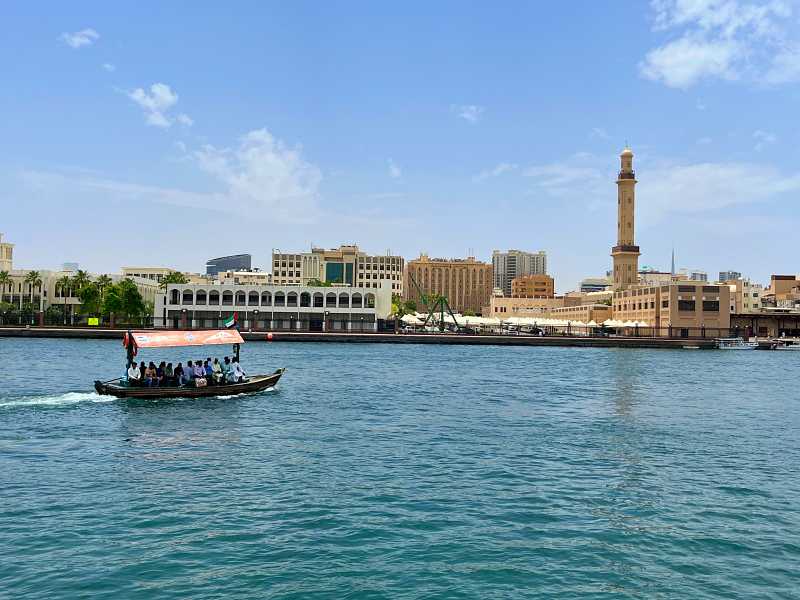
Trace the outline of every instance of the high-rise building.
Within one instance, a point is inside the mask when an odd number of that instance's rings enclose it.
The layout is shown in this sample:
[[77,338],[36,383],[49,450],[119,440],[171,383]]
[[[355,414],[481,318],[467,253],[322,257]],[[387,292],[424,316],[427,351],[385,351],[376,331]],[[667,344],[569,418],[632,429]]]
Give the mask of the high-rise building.
[[580,281],[580,292],[593,292],[604,291],[608,289],[612,286],[612,281],[610,277],[587,277]]
[[684,276],[687,280],[694,281],[708,281],[708,276],[707,272],[697,269],[691,269],[683,268],[679,270],[679,275]]
[[0,271],[11,271],[13,267],[13,251],[14,245],[10,243],[2,241],[2,233],[0,233]]
[[252,267],[252,256],[249,254],[239,254],[209,259],[206,263],[206,275],[215,276],[224,271],[249,271]]
[[511,291],[511,297],[516,298],[554,298],[554,281],[552,277],[542,274],[528,275],[517,277],[512,280]]
[[494,287],[501,289],[506,296],[511,296],[511,283],[513,279],[528,275],[547,275],[547,255],[545,251],[541,251],[534,253],[511,249],[506,252],[494,250],[492,256],[492,263],[494,274]]
[[738,280],[742,278],[742,274],[740,272],[732,271],[720,271],[718,281],[720,282],[724,282]]
[[638,268],[639,246],[635,245],[634,229],[635,221],[635,189],[636,181],[633,166],[633,153],[630,148],[625,147],[620,156],[621,165],[617,180],[618,190],[618,213],[617,244],[612,248],[613,266],[613,287],[615,291],[625,290],[638,282]]
[[75,262],[64,262],[63,264],[62,262],[61,270],[67,272],[75,272],[79,270],[79,263]]
[[405,299],[417,302],[419,312],[424,310],[419,291],[427,295],[437,294],[446,297],[453,310],[460,312],[471,311],[479,315],[484,307],[489,306],[493,288],[492,265],[477,260],[473,257],[458,259],[429,258],[426,254],[421,254],[419,258],[409,261],[406,268]]
[[315,280],[336,285],[371,288],[379,288],[382,281],[388,281],[392,294],[402,294],[404,261],[402,257],[393,255],[373,256],[360,251],[357,245],[342,245],[336,249],[312,248],[310,252],[302,253],[285,253],[273,250],[272,263],[272,279],[274,284],[289,285],[306,285]]

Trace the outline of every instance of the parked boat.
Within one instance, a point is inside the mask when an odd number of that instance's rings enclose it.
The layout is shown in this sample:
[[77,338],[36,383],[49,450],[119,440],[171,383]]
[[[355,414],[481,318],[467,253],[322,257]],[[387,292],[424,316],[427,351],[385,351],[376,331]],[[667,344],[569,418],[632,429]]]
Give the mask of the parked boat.
[[781,338],[779,339],[773,340],[774,344],[773,349],[777,350],[788,351],[800,351],[800,339],[794,338]]
[[[125,378],[119,378],[105,382],[95,381],[94,386],[98,394],[126,398],[142,398],[146,399],[161,398],[187,397],[191,398],[232,395],[262,391],[275,386],[286,371],[283,367],[270,374],[251,375],[236,383],[219,383],[215,385],[169,385],[149,387],[131,386]],[[127,352],[127,367],[131,365],[140,348],[157,348],[233,344],[233,355],[238,363],[240,346],[244,341],[237,329],[229,330],[193,331],[154,331],[126,332],[122,343]]]
[[740,337],[736,338],[720,338],[716,340],[717,348],[723,350],[754,350],[758,348],[758,343],[746,341],[743,338]]

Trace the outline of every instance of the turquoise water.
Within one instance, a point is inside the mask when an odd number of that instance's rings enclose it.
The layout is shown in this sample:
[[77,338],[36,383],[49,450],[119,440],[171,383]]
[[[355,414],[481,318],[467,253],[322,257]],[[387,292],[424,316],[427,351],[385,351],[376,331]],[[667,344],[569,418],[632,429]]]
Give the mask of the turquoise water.
[[[700,598],[796,598],[800,593],[800,356],[793,353],[327,344],[246,344],[242,360],[251,373],[290,367],[277,389],[257,395],[218,399],[144,402],[113,400],[90,393],[92,379],[118,376],[123,352],[119,342],[72,340],[0,340],[0,597],[17,598]],[[162,354],[167,359],[204,358],[206,353],[180,350]]]

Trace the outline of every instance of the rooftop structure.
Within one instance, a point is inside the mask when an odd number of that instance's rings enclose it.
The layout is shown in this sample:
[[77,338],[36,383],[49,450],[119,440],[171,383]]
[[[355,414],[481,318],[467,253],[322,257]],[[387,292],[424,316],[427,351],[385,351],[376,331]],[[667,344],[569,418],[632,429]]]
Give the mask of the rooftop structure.
[[206,275],[215,276],[222,271],[246,271],[252,269],[252,256],[249,254],[239,254],[209,259],[206,263]]

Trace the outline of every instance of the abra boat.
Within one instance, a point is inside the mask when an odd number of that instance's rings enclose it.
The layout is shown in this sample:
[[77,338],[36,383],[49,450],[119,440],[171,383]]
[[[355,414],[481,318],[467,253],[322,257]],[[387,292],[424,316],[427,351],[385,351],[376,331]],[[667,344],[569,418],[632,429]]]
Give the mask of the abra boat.
[[[262,391],[275,386],[286,371],[283,367],[270,374],[248,376],[241,382],[202,386],[184,385],[149,387],[131,386],[124,377],[104,382],[94,381],[94,387],[98,394],[115,396],[121,398],[142,398],[147,399],[160,398],[187,397],[191,398],[232,395]],[[124,335],[123,344],[127,352],[126,369],[130,366],[140,348],[157,348],[232,344],[234,358],[239,359],[240,346],[244,341],[237,329],[227,330],[184,331],[129,331]]]
[[773,349],[777,350],[786,351],[800,351],[800,339],[794,338],[780,338],[773,341]]

